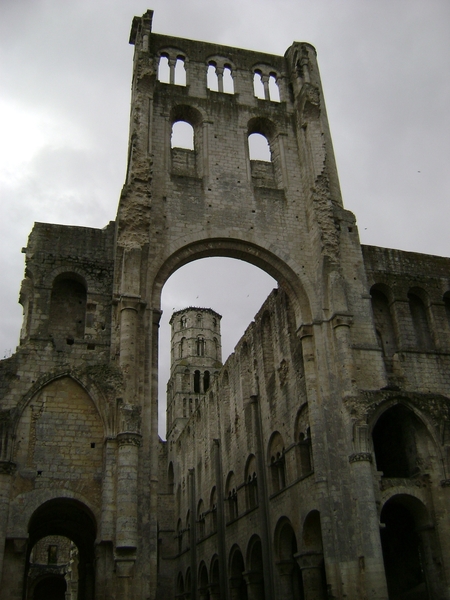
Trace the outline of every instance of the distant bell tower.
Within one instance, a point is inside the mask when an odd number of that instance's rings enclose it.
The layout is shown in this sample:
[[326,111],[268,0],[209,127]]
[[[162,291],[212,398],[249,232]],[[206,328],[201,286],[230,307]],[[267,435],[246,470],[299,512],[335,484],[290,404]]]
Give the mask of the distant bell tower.
[[200,399],[207,393],[215,374],[222,366],[221,338],[220,325],[221,315],[208,308],[190,307],[173,313],[170,321],[171,329],[171,372],[169,381],[167,385],[167,436],[177,437],[197,407]]

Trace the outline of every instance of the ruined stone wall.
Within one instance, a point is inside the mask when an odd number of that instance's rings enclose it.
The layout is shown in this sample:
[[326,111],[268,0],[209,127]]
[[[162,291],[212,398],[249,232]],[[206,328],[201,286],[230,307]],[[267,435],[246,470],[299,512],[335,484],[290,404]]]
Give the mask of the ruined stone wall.
[[383,349],[383,355],[392,384],[409,391],[450,395],[450,262],[448,258],[423,255],[414,253],[368,246],[363,246],[364,259],[374,307],[379,343]]

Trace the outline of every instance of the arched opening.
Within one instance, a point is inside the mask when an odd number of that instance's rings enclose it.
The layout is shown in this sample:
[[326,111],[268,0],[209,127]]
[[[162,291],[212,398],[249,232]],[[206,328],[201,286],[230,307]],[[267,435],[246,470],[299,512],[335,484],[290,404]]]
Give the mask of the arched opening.
[[413,598],[419,600],[431,600],[437,598],[445,597],[442,568],[442,561],[436,538],[436,533],[426,508],[418,499],[407,495],[396,495],[387,501],[381,512],[380,520],[382,527],[380,531],[386,577],[389,595],[394,600],[404,598]]
[[180,120],[173,123],[172,127],[171,140],[171,149],[178,148],[194,151],[194,130],[193,126],[189,123],[185,121]]
[[205,535],[205,512],[203,500],[200,500],[198,504],[197,511],[197,534],[198,540],[201,540]]
[[425,426],[411,410],[402,404],[397,404],[384,412],[377,421],[372,432],[372,436],[377,468],[387,478],[407,478],[418,476],[431,466],[428,461],[435,455],[433,445]]
[[86,310],[86,285],[77,274],[64,273],[57,277],[53,283],[51,295],[49,317],[49,332],[55,340],[64,340],[69,345],[73,344],[75,339],[79,339],[84,337]]
[[303,524],[302,541],[302,548],[298,555],[298,561],[302,574],[302,578],[305,598],[309,598],[311,594],[316,600],[326,600],[327,596],[327,585],[324,561],[320,513],[316,510],[312,510],[307,516]]
[[247,506],[247,510],[250,510],[258,506],[258,499],[257,476],[257,471],[256,458],[254,454],[251,454],[247,460],[245,471],[246,499]]
[[271,73],[269,77],[268,85],[269,89],[269,96],[271,101],[274,102],[280,102],[280,92],[279,88],[276,74]]
[[221,594],[220,585],[220,569],[218,556],[214,555],[211,561],[210,572],[210,588],[211,596],[218,600],[224,596]]
[[[165,438],[166,432],[165,408],[166,404],[166,386],[170,376],[171,327],[169,322],[173,312],[191,306],[209,307],[223,315],[221,323],[221,345],[218,340],[213,350],[216,359],[220,359],[222,354],[224,361],[232,353],[237,343],[269,294],[277,284],[275,280],[261,269],[243,261],[216,257],[218,258],[206,258],[189,263],[176,271],[165,283],[162,296],[162,316],[160,326],[160,336],[159,403],[160,435]],[[184,390],[189,391],[189,376],[187,373]],[[229,294],[229,283],[233,280],[233,294]],[[214,380],[210,369],[210,389]],[[194,386],[194,373],[192,372],[191,386]],[[201,380],[199,385],[197,393],[201,392]],[[222,402],[228,401],[224,396]],[[219,326],[216,321],[217,333]],[[189,322],[186,327],[192,327]]]
[[208,571],[206,565],[202,560],[199,567],[198,578],[198,595],[200,600],[210,600],[209,586],[208,575]]
[[186,73],[185,58],[182,56],[178,56],[176,60],[175,67],[174,84],[182,86],[186,86]]
[[264,572],[263,559],[261,540],[258,535],[253,535],[249,542],[247,550],[247,563],[248,567],[247,578],[247,595],[251,598],[258,598],[258,600],[265,600]]
[[304,600],[303,584],[301,571],[297,559],[298,548],[295,533],[289,519],[284,517],[279,520],[275,529],[275,540],[276,566],[278,573],[278,588],[279,592],[278,596],[286,600]]
[[67,583],[65,577],[62,575],[51,574],[41,579],[35,585],[31,595],[29,596],[30,600],[67,600],[66,591],[67,593]]
[[255,97],[263,100],[267,97],[266,96],[264,85],[262,79],[262,75],[261,71],[257,70],[254,73],[253,81],[254,93]]
[[253,133],[248,136],[249,154],[251,162],[252,161],[272,162],[272,156],[269,141],[263,134],[259,133]]
[[377,337],[379,345],[383,353],[386,367],[388,371],[392,371],[392,357],[396,350],[396,342],[393,323],[388,298],[381,290],[374,286],[371,290],[372,306]]
[[268,452],[268,457],[270,472],[272,487],[272,494],[280,491],[286,487],[286,476],[285,453],[283,438],[279,432],[274,432],[271,437]]
[[210,496],[209,515],[210,513],[210,523],[209,532],[214,534],[217,530],[217,491],[216,486],[213,486]]
[[225,491],[225,496],[227,503],[228,521],[230,522],[234,520],[238,517],[238,501],[236,479],[234,474],[232,471],[228,474]]
[[[71,598],[81,600],[94,597],[95,581],[95,566],[94,545],[96,537],[96,525],[94,517],[88,508],[78,501],[65,498],[58,498],[42,504],[33,514],[30,520],[28,532],[29,536],[26,575],[29,600],[53,599],[60,600],[64,584],[64,593],[70,592]],[[31,593],[31,585],[37,569],[43,567],[46,576],[34,585]],[[47,558],[47,566],[41,565]]]
[[425,294],[422,289],[414,288],[408,294],[409,305],[413,326],[415,337],[416,346],[419,350],[428,351],[433,349],[433,344],[427,312],[427,308],[424,301]]
[[214,62],[210,62],[208,66],[207,73],[207,88],[212,91],[217,92],[218,92],[219,88],[218,87],[218,79],[216,71],[216,65]]
[[229,577],[230,597],[234,600],[248,600],[247,587],[243,574],[245,570],[244,560],[240,548],[236,545],[232,547],[230,552],[229,567]]
[[311,435],[309,424],[309,413],[308,406],[304,405],[299,411],[297,417],[295,427],[296,454],[297,464],[298,477],[304,477],[313,472],[312,450]]
[[169,84],[170,82],[170,76],[169,59],[166,54],[162,54],[159,61],[158,66],[158,81]]

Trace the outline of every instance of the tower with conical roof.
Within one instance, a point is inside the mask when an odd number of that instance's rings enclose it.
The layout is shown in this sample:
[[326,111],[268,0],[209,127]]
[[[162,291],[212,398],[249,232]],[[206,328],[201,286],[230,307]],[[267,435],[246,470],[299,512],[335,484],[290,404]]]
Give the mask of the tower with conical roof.
[[176,438],[198,406],[200,400],[207,392],[211,385],[214,375],[222,366],[221,337],[220,327],[221,315],[208,308],[190,307],[173,313],[170,321],[171,329],[171,367],[170,378],[167,385],[167,437]]

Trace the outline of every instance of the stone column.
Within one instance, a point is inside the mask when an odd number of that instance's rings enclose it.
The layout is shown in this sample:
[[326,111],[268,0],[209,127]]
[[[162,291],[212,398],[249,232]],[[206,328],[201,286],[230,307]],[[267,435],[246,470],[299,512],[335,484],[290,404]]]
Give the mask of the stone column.
[[263,84],[265,100],[270,100],[269,83],[269,76],[267,75],[263,75],[262,73],[261,78],[261,80]]
[[367,599],[374,600],[386,600],[388,596],[381,543],[379,531],[379,520],[373,482],[372,463],[372,453],[367,451],[367,426],[356,427],[355,438],[355,446],[358,451],[348,458],[353,470],[356,493],[356,506],[359,527],[361,531],[360,546],[362,554],[359,558],[360,580],[365,590]]
[[334,329],[339,363],[341,370],[341,375],[342,393],[343,397],[355,394],[355,389],[353,373],[353,359],[351,347],[351,343],[349,329],[352,323],[352,318],[347,315],[338,314],[333,317],[332,324]]
[[122,296],[120,304],[120,366],[122,369],[125,381],[125,394],[127,402],[133,402],[136,394],[136,344],[137,322],[138,311],[140,303],[140,298],[133,296]]
[[210,600],[221,600],[221,595],[220,588],[219,584],[210,584],[208,587],[210,596]]
[[247,585],[247,596],[248,600],[261,600],[264,596],[264,582],[262,573],[255,571],[248,571],[242,574]]
[[116,573],[118,577],[132,577],[138,543],[137,518],[137,488],[138,466],[138,453],[141,440],[141,435],[137,433],[123,432],[118,435],[117,490],[117,497],[116,504],[117,508],[116,527]]
[[9,461],[0,461],[0,582],[3,568],[3,560],[5,548],[6,529],[8,520],[11,483],[11,475],[15,472],[16,466],[15,464]]
[[278,597],[284,600],[293,600],[293,588],[292,577],[295,566],[294,560],[283,560],[277,562],[276,565],[278,571],[279,577],[278,576],[279,584],[279,595]]
[[223,93],[223,76],[224,68],[222,67],[216,67],[216,73],[218,80],[218,91]]
[[313,553],[297,554],[295,557],[299,565],[302,572],[303,585],[304,589],[304,596],[305,600],[326,600],[326,594],[323,583],[323,553]]
[[229,588],[230,592],[229,596],[230,600],[242,600],[241,598],[241,594],[242,578],[240,577],[232,577],[230,578],[229,579]]

